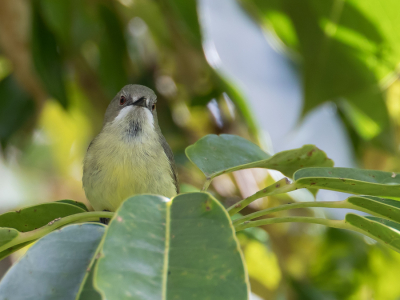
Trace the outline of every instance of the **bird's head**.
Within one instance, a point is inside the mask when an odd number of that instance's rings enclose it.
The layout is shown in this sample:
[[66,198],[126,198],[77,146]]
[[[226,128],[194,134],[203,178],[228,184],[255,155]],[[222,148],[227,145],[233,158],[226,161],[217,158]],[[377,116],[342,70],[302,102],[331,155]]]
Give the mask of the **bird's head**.
[[103,126],[111,127],[115,130],[120,130],[132,137],[137,136],[144,132],[148,132],[150,130],[157,130],[158,126],[156,110],[156,106],[157,98],[154,92],[150,89],[144,86],[131,84],[123,87],[117,95],[113,98],[106,111]]

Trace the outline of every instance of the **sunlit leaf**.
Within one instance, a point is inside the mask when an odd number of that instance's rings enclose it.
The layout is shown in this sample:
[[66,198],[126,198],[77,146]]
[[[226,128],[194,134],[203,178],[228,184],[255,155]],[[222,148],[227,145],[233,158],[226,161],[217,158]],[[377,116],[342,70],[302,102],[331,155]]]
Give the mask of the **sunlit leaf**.
[[392,13],[400,8],[399,2],[395,0],[390,0],[383,3],[376,0],[359,0],[339,2],[333,0],[325,1],[317,1],[307,0],[303,1],[247,0],[241,0],[244,6],[263,26],[270,34],[271,29],[279,36],[284,43],[300,54],[303,63],[305,112],[309,111],[325,101],[336,100],[344,97],[355,105],[360,110],[377,123],[381,130],[387,131],[390,125],[383,93],[380,86],[380,81],[390,74],[394,72],[400,59],[400,37],[394,33],[399,27],[396,14]]
[[21,299],[28,300],[30,299],[35,300],[39,299],[44,300],[75,300],[79,293],[81,285],[85,283],[85,276],[98,246],[103,236],[105,230],[105,226],[98,224],[84,224],[80,225],[71,225],[59,230],[55,231],[43,238],[33,245],[19,261],[15,264],[12,267],[0,282],[0,299],[5,300],[10,299],[17,300]]
[[[164,299],[233,299],[243,300],[248,298],[246,275],[238,245],[229,216],[218,201],[206,193],[192,193],[179,195],[170,202],[161,196],[143,195],[133,197],[125,201],[110,224],[105,239],[101,258],[99,259],[95,275],[95,286],[108,299]],[[119,273],[125,276],[114,276]]]

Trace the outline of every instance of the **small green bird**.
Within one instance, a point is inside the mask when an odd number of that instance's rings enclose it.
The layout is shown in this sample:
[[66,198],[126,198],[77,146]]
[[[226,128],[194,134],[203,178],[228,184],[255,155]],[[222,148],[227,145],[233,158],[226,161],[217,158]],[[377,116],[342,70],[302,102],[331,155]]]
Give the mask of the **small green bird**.
[[83,175],[83,186],[87,198],[95,210],[101,210],[115,211],[126,198],[137,194],[157,194],[170,198],[176,195],[179,191],[176,169],[173,154],[160,129],[158,124],[156,108],[157,97],[151,89],[140,85],[127,85],[113,98],[106,111],[102,130],[93,140],[90,144],[84,160]]

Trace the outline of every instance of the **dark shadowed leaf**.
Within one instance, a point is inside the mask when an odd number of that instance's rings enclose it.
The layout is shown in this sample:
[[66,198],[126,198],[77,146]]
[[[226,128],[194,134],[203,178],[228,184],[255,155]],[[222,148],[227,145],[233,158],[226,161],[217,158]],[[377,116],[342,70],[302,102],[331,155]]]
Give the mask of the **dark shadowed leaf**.
[[124,36],[124,29],[115,10],[113,3],[108,4],[99,4],[99,14],[102,27],[102,34],[99,46],[100,58],[99,73],[101,81],[109,97],[114,97],[117,92],[125,85],[128,84],[127,71],[128,56],[127,52],[127,48]]
[[13,134],[24,125],[24,124],[34,112],[34,103],[32,97],[23,90],[18,84],[12,75],[11,75],[0,81],[0,144],[4,146]]
[[50,95],[56,99],[65,109],[68,103],[63,77],[63,65],[60,53],[59,54],[60,49],[57,43],[55,35],[50,30],[43,20],[39,5],[37,1],[32,1],[32,37],[31,46],[33,63],[37,72],[41,79],[42,83]]
[[100,294],[96,291],[93,285],[95,266],[97,259],[96,261],[93,266],[92,266],[83,286],[78,299],[76,300],[102,300],[102,298]]

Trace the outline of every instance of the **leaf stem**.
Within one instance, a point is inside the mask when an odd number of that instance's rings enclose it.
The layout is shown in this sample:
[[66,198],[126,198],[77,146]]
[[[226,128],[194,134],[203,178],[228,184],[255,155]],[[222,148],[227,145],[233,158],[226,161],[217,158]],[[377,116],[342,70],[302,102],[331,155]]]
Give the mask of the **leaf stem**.
[[205,190],[206,192],[208,188],[211,183],[211,182],[213,178],[206,178],[206,180],[201,191],[205,192]]
[[324,225],[330,227],[342,229],[354,230],[352,226],[346,223],[345,220],[332,220],[323,218],[303,217],[283,217],[281,218],[272,218],[264,219],[256,221],[248,221],[242,224],[235,226],[235,230],[238,231],[243,230],[247,228],[254,227],[271,224],[293,222],[308,223]]
[[0,247],[0,252],[1,252],[14,246],[20,244],[27,242],[36,240],[53,231],[58,228],[71,223],[78,222],[97,221],[101,218],[111,218],[114,216],[114,212],[97,211],[93,212],[88,212],[80,213],[68,216],[60,219],[56,219],[50,222],[46,225],[32,231],[20,233],[16,238],[5,244]]
[[297,189],[295,183],[291,183],[288,178],[284,178],[280,180],[258,192],[244,199],[233,205],[227,209],[230,215],[231,216],[232,216],[240,211],[254,201],[260,198],[271,195],[284,193],[292,191],[296,189]]
[[253,219],[273,213],[286,210],[298,208],[320,207],[331,208],[352,208],[346,200],[342,201],[329,201],[311,202],[307,202],[291,203],[265,209],[245,216],[237,219],[233,221],[233,225],[237,225],[246,221]]

